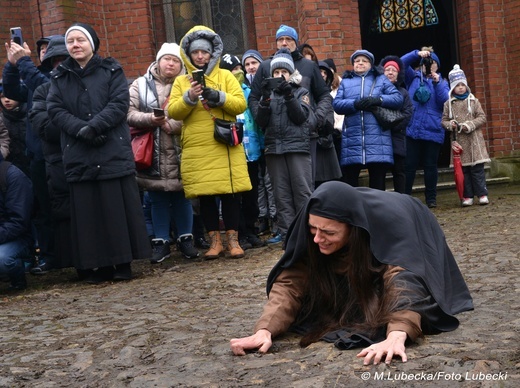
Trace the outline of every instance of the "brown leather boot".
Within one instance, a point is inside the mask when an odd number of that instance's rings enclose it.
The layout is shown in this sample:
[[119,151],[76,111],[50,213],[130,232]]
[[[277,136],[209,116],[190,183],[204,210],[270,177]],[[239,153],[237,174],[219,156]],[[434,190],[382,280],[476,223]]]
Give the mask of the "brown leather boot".
[[221,231],[210,231],[208,233],[210,240],[210,249],[205,253],[204,258],[204,259],[209,260],[217,259],[218,257],[222,255],[224,250],[221,239],[220,232]]
[[244,250],[240,247],[238,239],[238,232],[234,230],[228,230],[226,231],[227,241],[227,250],[230,254],[232,258],[240,258],[244,257]]

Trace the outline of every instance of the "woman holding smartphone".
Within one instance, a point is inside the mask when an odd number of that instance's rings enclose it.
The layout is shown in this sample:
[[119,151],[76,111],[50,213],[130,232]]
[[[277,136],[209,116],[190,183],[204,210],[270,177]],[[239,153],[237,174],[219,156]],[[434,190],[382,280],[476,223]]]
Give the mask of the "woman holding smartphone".
[[193,221],[193,211],[191,202],[184,195],[180,171],[180,137],[182,122],[165,116],[164,108],[168,101],[172,85],[177,76],[185,74],[184,65],[181,58],[179,45],[175,43],[164,43],[156,56],[156,60],[149,67],[145,75],[136,79],[130,87],[130,108],[128,114],[128,124],[140,130],[145,129],[153,131],[154,143],[154,150],[152,158],[152,166],[147,169],[138,171],[137,178],[138,185],[148,192],[151,204],[151,213],[154,235],[152,242],[153,249],[152,264],[159,263],[170,256],[170,232],[172,218],[175,224],[177,235],[176,243],[181,253],[188,259],[193,259],[199,256],[199,252],[194,248],[192,231]]
[[[219,68],[220,59],[223,49],[223,43],[219,35],[206,26],[195,26],[183,37],[180,43],[182,57],[189,75],[177,77],[172,88],[168,110],[169,117],[183,121],[181,144],[183,149],[181,171],[185,193],[188,198],[199,197],[201,215],[206,229],[211,240],[211,247],[205,254],[205,259],[216,259],[224,253],[224,247],[221,240],[217,197],[220,199],[227,240],[227,252],[234,258],[244,257],[244,252],[238,241],[238,227],[240,215],[240,193],[252,189],[249,177],[244,150],[242,144],[233,147],[217,142],[214,138],[214,124],[212,116],[229,121],[236,121],[236,116],[246,110],[246,102],[241,86],[233,74],[227,70]],[[192,73],[201,69],[204,73],[205,87],[193,79]]]
[[99,47],[98,36],[91,26],[83,23],[76,23],[67,30],[65,36],[66,46],[70,56],[59,65],[53,74],[47,102],[49,117],[61,131],[61,143],[65,172],[71,195],[71,235],[74,265],[91,284],[107,280],[131,280],[131,260],[150,257],[151,253],[135,175],[135,164],[131,148],[129,129],[126,119],[129,106],[128,84],[121,65],[114,58],[103,58],[97,54]]

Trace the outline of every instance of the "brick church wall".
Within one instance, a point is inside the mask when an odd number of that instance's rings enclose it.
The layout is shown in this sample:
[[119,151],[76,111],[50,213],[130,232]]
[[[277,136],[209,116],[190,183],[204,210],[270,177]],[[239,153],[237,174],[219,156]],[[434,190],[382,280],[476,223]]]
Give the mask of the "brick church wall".
[[[481,101],[487,114],[488,124],[485,133],[490,145],[491,157],[520,156],[520,86],[516,79],[520,69],[520,1],[505,2],[494,0],[460,0],[456,4],[459,61],[467,76],[472,90]],[[113,56],[123,64],[127,77],[134,78],[144,73],[149,63],[154,60],[155,52],[162,42],[155,42],[154,30],[149,1],[135,0],[84,0],[80,2],[69,0],[29,0],[22,8],[19,1],[0,0],[0,19],[5,29],[5,41],[9,40],[8,27],[19,26],[23,28],[24,37],[31,47],[33,58],[37,61],[35,41],[42,36],[63,33],[75,20],[91,24],[98,33],[101,42],[100,55]],[[340,72],[349,67],[348,58],[353,51],[361,47],[360,25],[357,0],[330,0],[326,1],[306,0],[245,0],[245,15],[250,33],[247,39],[250,48],[255,48],[265,56],[272,55],[276,49],[275,34],[280,24],[289,24],[299,31],[299,44],[310,42],[320,58],[333,57]],[[156,29],[164,30],[164,26],[156,25]]]

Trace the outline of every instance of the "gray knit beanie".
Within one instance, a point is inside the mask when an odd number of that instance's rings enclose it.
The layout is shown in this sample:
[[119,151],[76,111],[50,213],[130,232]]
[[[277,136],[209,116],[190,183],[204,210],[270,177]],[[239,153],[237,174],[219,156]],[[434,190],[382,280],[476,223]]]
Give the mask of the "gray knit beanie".
[[295,70],[294,63],[290,51],[286,48],[282,48],[278,50],[272,59],[270,64],[271,76],[275,69],[283,68],[288,70],[290,74],[293,74]]
[[205,51],[211,54],[213,53],[213,47],[212,43],[208,40],[203,38],[199,38],[191,42],[189,46],[189,53],[190,53],[196,50],[200,50]]

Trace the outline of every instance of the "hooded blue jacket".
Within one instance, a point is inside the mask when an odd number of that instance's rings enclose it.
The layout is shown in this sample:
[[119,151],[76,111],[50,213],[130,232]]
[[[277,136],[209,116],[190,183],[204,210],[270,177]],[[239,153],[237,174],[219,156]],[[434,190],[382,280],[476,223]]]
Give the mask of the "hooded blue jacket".
[[[361,98],[371,96],[382,98],[382,107],[399,110],[404,102],[401,94],[391,82],[374,66],[367,74],[361,76],[351,71],[346,71],[333,102],[333,106],[336,113],[345,115],[342,133],[342,139],[340,161],[341,166],[356,164],[379,163],[388,163],[393,164],[393,152],[391,132],[383,130],[372,113],[368,111],[359,111],[354,107],[354,103]],[[370,95],[370,91],[374,82],[376,83]]]
[[401,57],[405,67],[405,83],[414,107],[414,112],[406,131],[406,135],[414,139],[431,141],[442,144],[444,143],[445,130],[441,127],[441,120],[444,103],[449,97],[449,84],[441,75],[439,83],[434,83],[431,78],[426,78],[423,74],[423,79],[424,85],[431,94],[430,98],[424,105],[413,99],[414,94],[421,84],[421,70],[414,70],[411,65],[417,62],[422,58],[417,54],[419,50],[415,50]]

